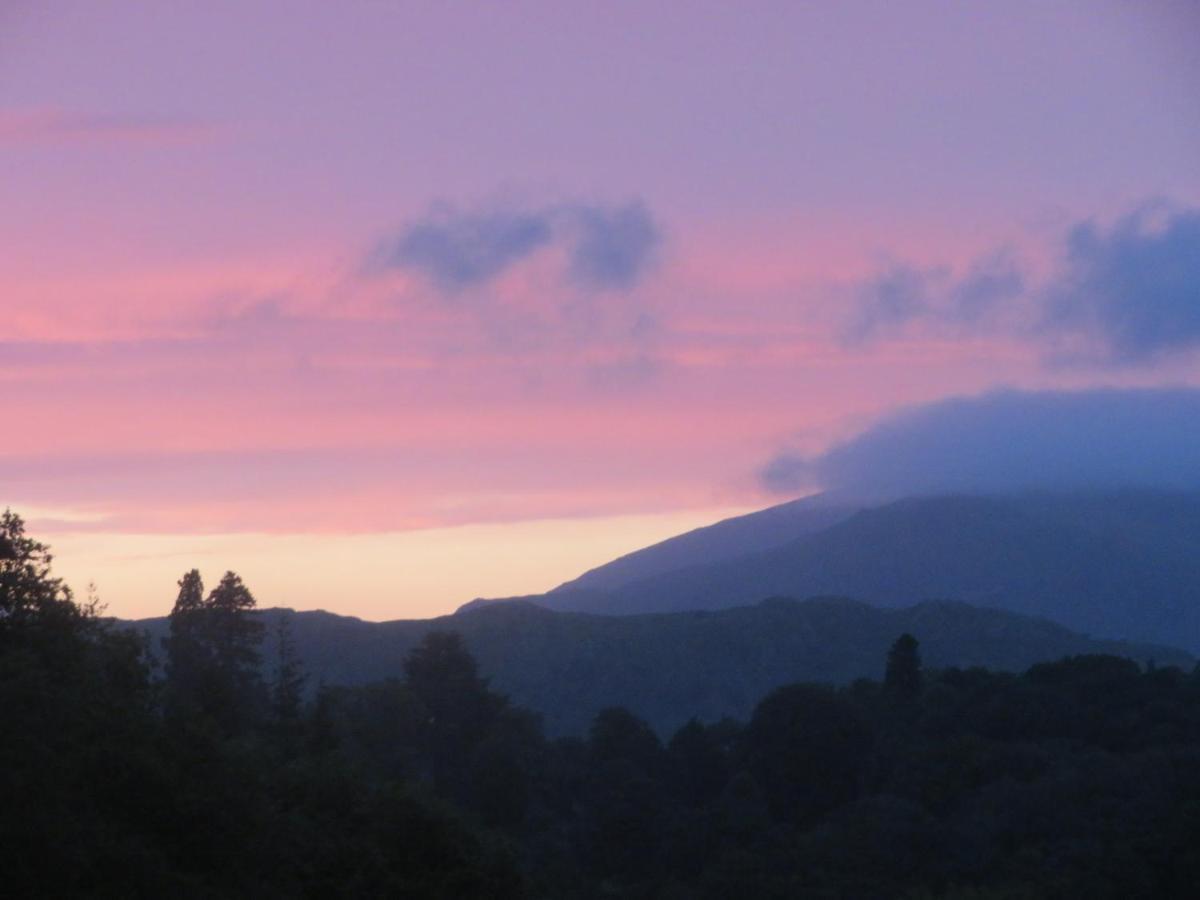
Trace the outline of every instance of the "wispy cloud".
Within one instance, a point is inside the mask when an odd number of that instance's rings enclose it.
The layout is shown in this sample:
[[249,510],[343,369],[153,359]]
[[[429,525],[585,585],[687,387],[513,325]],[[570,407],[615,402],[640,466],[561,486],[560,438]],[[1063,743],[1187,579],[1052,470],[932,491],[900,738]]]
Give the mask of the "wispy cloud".
[[1148,203],[1106,226],[1090,220],[1071,227],[1059,249],[1053,274],[1039,281],[1032,278],[1011,255],[1001,250],[978,262],[959,276],[944,268],[916,268],[898,263],[864,284],[843,327],[843,339],[851,345],[904,336],[923,329],[960,335],[999,335],[1027,341],[1035,345],[1048,364],[1084,364],[1113,368],[1151,365],[1165,358],[1200,350],[1200,211]]
[[0,110],[0,144],[121,142],[126,143],[183,143],[210,138],[216,129],[210,124],[134,115],[89,113],[55,109],[11,110]]

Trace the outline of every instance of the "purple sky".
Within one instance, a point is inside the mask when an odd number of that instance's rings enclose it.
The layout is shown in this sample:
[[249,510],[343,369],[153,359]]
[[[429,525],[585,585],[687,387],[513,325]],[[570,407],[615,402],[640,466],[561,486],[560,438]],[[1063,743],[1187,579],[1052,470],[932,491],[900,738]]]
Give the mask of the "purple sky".
[[60,567],[78,587],[92,577],[115,614],[165,613],[184,568],[238,566],[264,603],[334,608],[376,618],[432,614],[474,595],[541,590],[611,555],[726,513],[774,502],[771,461],[816,455],[901,409],[991,390],[1200,384],[1200,9],[1194,3],[622,3],[12,2],[0,3],[0,385],[4,398],[0,495],[58,549]]

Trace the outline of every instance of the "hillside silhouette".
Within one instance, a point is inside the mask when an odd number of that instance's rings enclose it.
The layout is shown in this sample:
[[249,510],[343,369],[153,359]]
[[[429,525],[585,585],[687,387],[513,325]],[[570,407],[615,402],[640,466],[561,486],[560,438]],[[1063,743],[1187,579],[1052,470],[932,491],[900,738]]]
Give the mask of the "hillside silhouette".
[[[320,613],[260,612],[250,587],[231,571],[207,592],[198,571],[184,572],[170,616],[149,623],[153,636],[100,616],[51,574],[49,549],[25,534],[22,520],[7,511],[0,520],[0,709],[0,874],[5,897],[376,897],[449,898],[762,897],[1112,898],[1188,896],[1200,874],[1195,838],[1200,811],[1200,671],[1179,653],[1142,665],[1046,621],[945,603],[887,611],[844,600],[770,600],[749,609],[610,618],[558,613],[527,603],[494,604],[430,622],[368,623]],[[949,665],[945,654],[977,654],[1018,666],[1023,654],[1068,652],[1014,674]],[[504,677],[530,691],[577,735],[551,739],[536,711],[497,688]],[[855,670],[874,673],[842,687],[800,679],[809,671],[825,682]],[[358,674],[363,684],[330,684],[331,660]],[[632,689],[654,720],[609,701]],[[705,722],[731,702],[740,714]]]
[[[1177,644],[1200,651],[1200,492],[1120,491],[910,498],[855,511],[824,527],[785,542],[721,560],[709,547],[695,544],[696,553],[678,551],[689,546],[690,535],[643,551],[633,567],[628,556],[532,601],[556,610],[625,615],[742,606],[770,596],[848,596],[880,606],[904,606],[923,599],[946,599],[1046,618],[1095,637]],[[654,568],[660,571],[644,577],[628,577]],[[753,542],[734,542],[740,550]],[[708,534],[725,533],[720,525]]]
[[[882,609],[848,599],[828,598],[799,601],[777,598],[746,607],[715,611],[617,617],[554,612],[523,600],[491,604],[436,619],[373,623],[323,612],[300,612],[289,615],[296,653],[314,681],[332,685],[358,685],[399,676],[404,656],[432,631],[451,630],[459,634],[492,686],[541,716],[549,735],[583,734],[595,713],[608,706],[626,706],[665,736],[692,717],[712,722],[725,717],[745,718],[764,693],[796,680],[847,684],[860,677],[881,678],[887,648],[898,633],[911,632],[920,638],[929,665],[1021,671],[1036,663],[1076,654],[1105,653],[1187,667],[1195,662],[1187,652],[1163,646],[1092,640],[1045,620],[947,602],[928,602],[901,609]],[[166,619],[133,623],[151,634],[151,647],[166,630]],[[277,620],[286,611],[264,611],[269,657]]]

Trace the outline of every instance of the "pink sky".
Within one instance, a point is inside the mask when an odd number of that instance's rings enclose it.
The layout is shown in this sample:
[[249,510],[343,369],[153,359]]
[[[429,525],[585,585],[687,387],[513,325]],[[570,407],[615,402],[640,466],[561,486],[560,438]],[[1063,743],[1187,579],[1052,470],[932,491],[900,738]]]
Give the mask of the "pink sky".
[[[616,554],[731,512],[777,502],[758,479],[762,465],[782,450],[817,452],[902,406],[995,388],[1200,383],[1194,353],[1155,354],[1130,365],[1055,362],[1031,321],[1064,266],[1069,230],[1090,221],[1103,233],[1149,202],[1188,215],[1200,198],[1200,16],[1189,2],[842,3],[519,3],[492,5],[283,2],[15,2],[0,3],[0,423],[0,503],[26,513],[77,589],[92,578],[115,615],[165,614],[179,573],[195,565],[259,575],[259,603],[330,608],[378,619],[445,612],[474,595],[540,591]],[[866,338],[853,336],[865,292],[897,267],[923,272],[949,302],[982,259],[1013,259],[1023,275],[985,327],[907,314]],[[336,549],[337,567],[313,556],[313,540]]]

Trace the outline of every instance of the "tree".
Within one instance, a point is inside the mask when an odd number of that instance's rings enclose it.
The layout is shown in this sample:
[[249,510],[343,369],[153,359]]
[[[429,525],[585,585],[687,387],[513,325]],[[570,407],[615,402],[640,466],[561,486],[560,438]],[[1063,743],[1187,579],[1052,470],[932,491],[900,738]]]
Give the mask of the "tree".
[[259,649],[263,638],[264,624],[248,614],[256,608],[256,601],[239,576],[229,570],[205,602],[207,622],[206,628],[217,667],[234,681],[243,684],[258,680],[261,660]]
[[664,759],[663,747],[660,740],[648,724],[624,707],[607,707],[597,712],[589,731],[589,744],[593,758],[598,763],[620,760],[630,762],[647,774],[658,774]]
[[282,611],[277,619],[276,632],[276,660],[275,675],[271,690],[272,710],[277,724],[285,728],[293,726],[299,722],[303,695],[303,687],[306,677],[297,654],[291,628],[291,611]]
[[51,576],[52,557],[48,547],[26,536],[24,522],[18,515],[7,508],[0,517],[0,642],[19,632],[27,638],[32,636],[31,627],[50,626],[51,630],[69,630],[84,623],[84,612],[73,601],[72,591],[61,580]]
[[905,633],[897,639],[889,650],[885,675],[885,687],[890,691],[903,696],[914,696],[920,693],[923,682],[923,676],[919,651],[919,643],[911,634]]
[[200,695],[206,672],[211,664],[209,649],[203,636],[204,616],[203,584],[199,571],[194,569],[185,574],[178,583],[179,593],[169,617],[169,636],[162,641],[166,651],[167,707],[169,713],[182,715],[194,712],[200,701]]
[[598,712],[589,731],[588,744],[590,760],[586,797],[592,863],[604,877],[635,881],[646,878],[660,862],[665,830],[665,805],[661,777],[666,757],[660,740],[647,723],[623,707],[608,707]]
[[406,684],[414,696],[424,707],[430,725],[446,739],[467,740],[484,732],[497,709],[496,699],[488,690],[486,680],[479,676],[476,664],[458,633],[434,631],[427,634],[420,644],[411,651],[404,662]]
[[229,570],[212,591],[204,604],[205,620],[203,632],[211,654],[213,677],[210,683],[210,711],[227,731],[234,732],[247,728],[267,703],[260,669],[261,662],[260,647],[264,632],[263,623],[251,615],[256,605],[256,601],[239,576]]
[[404,670],[408,686],[429,705],[432,712],[440,712],[447,702],[459,699],[455,695],[463,693],[473,694],[486,690],[486,683],[479,675],[475,661],[466,648],[460,635],[455,632],[432,631],[406,656]]
[[404,663],[407,688],[421,707],[424,725],[421,741],[439,787],[446,790],[454,790],[457,782],[462,779],[471,754],[489,732],[504,704],[503,698],[490,692],[486,680],[479,676],[475,661],[467,650],[459,633],[432,631],[409,654]]
[[[151,854],[138,855],[137,839],[121,814],[138,803],[137,791],[148,774],[142,764],[149,741],[142,739],[153,727],[150,684],[141,641],[133,632],[112,628],[96,615],[97,604],[78,605],[66,585],[52,574],[49,548],[27,536],[22,519],[8,509],[0,517],[0,709],[4,714],[0,733],[0,860],[5,896],[70,896],[97,892],[96,880],[85,886],[81,874],[152,867]],[[155,893],[130,889],[126,895]]]
[[730,776],[728,755],[721,743],[718,728],[709,728],[693,717],[674,734],[667,747],[670,780],[676,787],[679,797],[686,805],[699,806],[708,803],[719,795]]
[[822,685],[794,684],[775,689],[759,703],[745,731],[746,760],[768,800],[772,814],[779,820],[809,826],[836,808],[855,799],[861,791],[866,765],[874,743],[873,730],[845,694]]
[[204,716],[213,719],[226,732],[237,731],[246,726],[263,702],[259,649],[264,631],[262,623],[250,615],[256,605],[253,596],[234,572],[227,572],[207,598],[203,598],[203,584],[198,570],[190,570],[179,582],[179,593],[170,617],[170,636],[166,639],[168,712],[178,717]]

